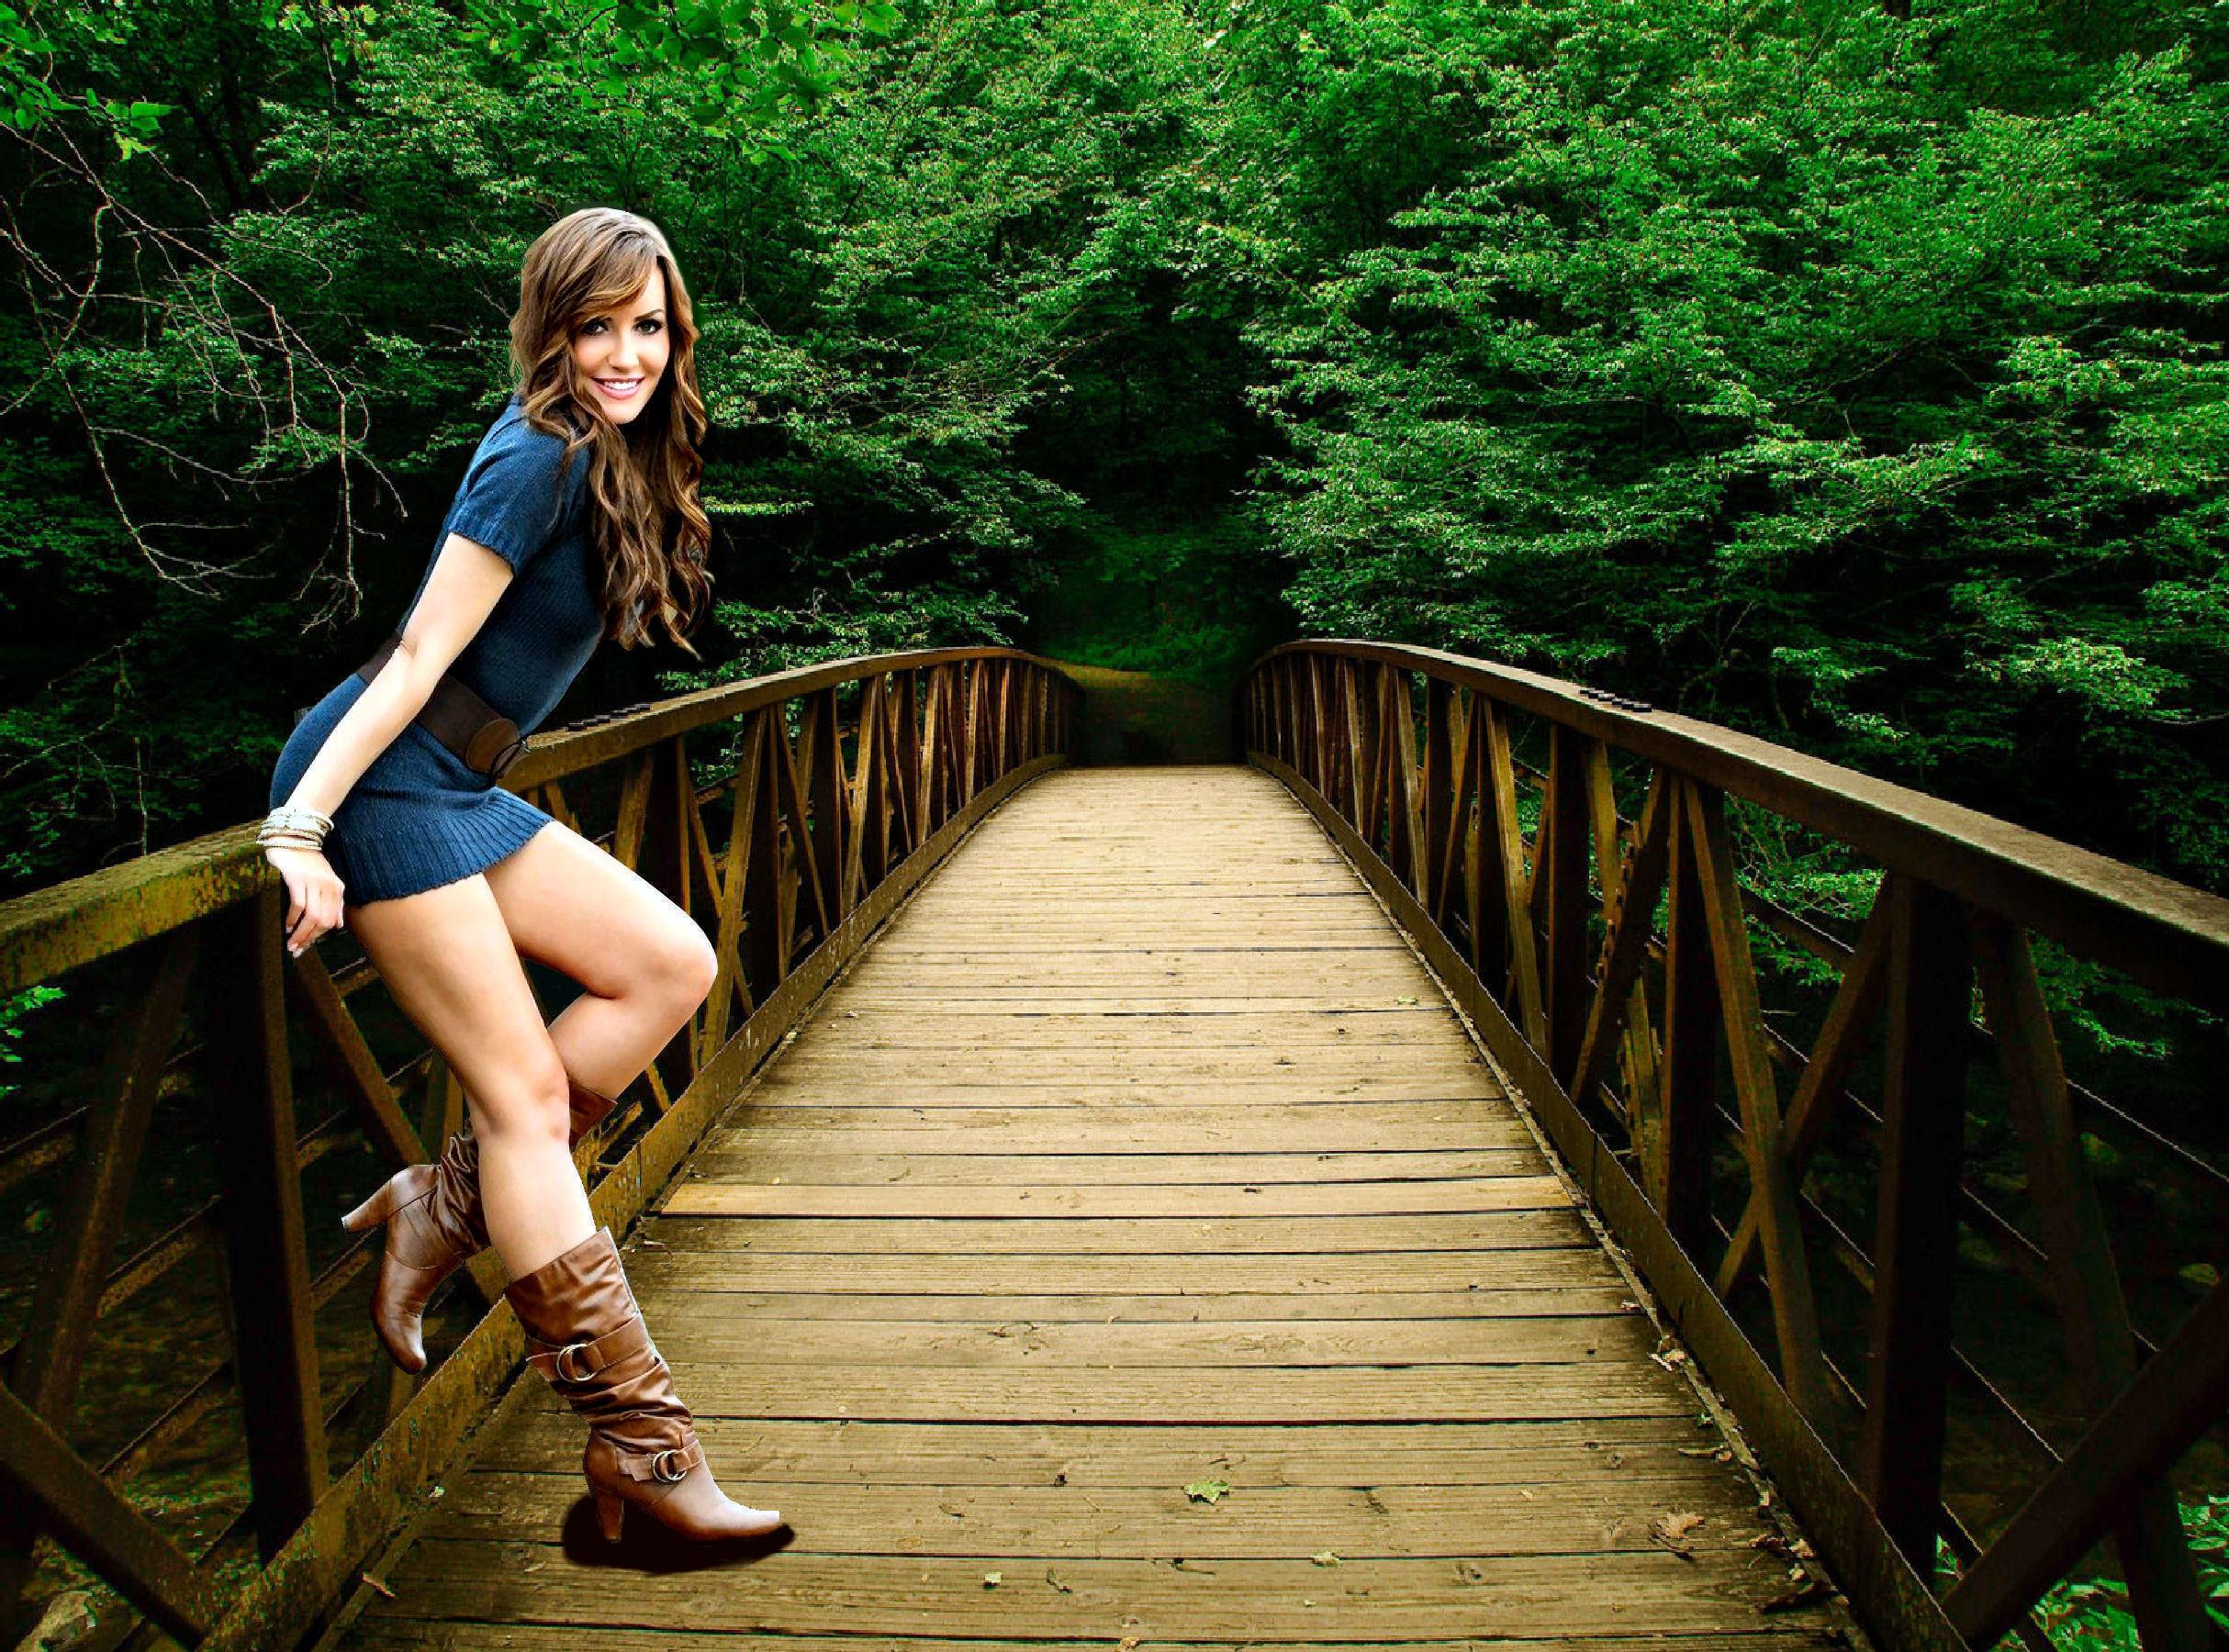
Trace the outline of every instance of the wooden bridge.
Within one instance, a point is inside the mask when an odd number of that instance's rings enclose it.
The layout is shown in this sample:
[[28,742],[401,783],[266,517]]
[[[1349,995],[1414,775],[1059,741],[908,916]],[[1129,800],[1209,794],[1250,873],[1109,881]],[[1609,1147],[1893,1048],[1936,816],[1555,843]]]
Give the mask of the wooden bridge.
[[[1753,739],[1491,664],[1370,643],[1305,642],[1265,656],[1240,693],[1247,765],[1077,769],[1078,690],[1055,663],[998,649],[850,660],[612,713],[542,735],[507,779],[698,914],[723,960],[711,997],[581,1159],[725,1485],[790,1520],[781,1542],[717,1554],[596,1538],[577,1476],[578,1424],[530,1377],[492,1257],[454,1285],[421,1380],[378,1358],[362,1308],[376,1248],[338,1233],[336,1211],[454,1126],[463,1097],[342,936],[286,960],[276,882],[243,826],[0,907],[6,987],[71,994],[27,1035],[33,1120],[0,1155],[18,1287],[0,1412],[0,1597],[44,1606],[52,1646],[611,1648],[1345,1644],[1658,1648],[2048,1645],[2035,1609],[2055,1581],[2103,1568],[2153,1648],[2217,1645],[2174,1488],[2222,1484],[2229,1300],[2217,1274],[2229,1184],[2208,1152],[2068,1071],[2036,956],[2071,956],[2204,1019],[2229,1006],[2229,902]],[[1787,911],[1740,876],[1762,845],[1850,872],[1849,914]],[[2135,1246],[2089,1167],[2117,1150],[2180,1203]]]

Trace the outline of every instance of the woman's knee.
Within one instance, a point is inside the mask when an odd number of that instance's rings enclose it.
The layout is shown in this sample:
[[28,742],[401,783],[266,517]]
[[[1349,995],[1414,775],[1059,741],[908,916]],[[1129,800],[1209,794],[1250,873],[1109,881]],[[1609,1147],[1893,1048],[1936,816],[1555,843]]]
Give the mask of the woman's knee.
[[716,947],[691,921],[674,925],[658,949],[655,966],[661,985],[682,1008],[684,1014],[692,1011],[710,993],[717,977],[720,964]]
[[476,1086],[467,1081],[465,1088],[476,1108],[476,1133],[487,1136],[522,1140],[566,1142],[569,1136],[571,1091],[567,1073],[553,1044],[537,1056],[523,1063],[510,1064]]

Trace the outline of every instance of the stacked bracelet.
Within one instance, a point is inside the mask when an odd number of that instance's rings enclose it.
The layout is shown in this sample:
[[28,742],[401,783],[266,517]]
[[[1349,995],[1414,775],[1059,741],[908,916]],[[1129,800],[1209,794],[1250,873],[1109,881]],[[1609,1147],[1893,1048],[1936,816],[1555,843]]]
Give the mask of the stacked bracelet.
[[330,816],[303,805],[285,804],[272,810],[259,829],[256,841],[259,845],[278,845],[319,849],[334,823]]

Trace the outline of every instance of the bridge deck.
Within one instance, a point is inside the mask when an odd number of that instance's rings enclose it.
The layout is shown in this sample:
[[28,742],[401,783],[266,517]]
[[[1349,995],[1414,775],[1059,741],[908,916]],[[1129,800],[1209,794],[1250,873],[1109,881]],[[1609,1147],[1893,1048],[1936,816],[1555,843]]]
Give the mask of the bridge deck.
[[1002,806],[902,910],[735,1106],[629,1253],[631,1274],[724,1481],[740,1499],[782,1509],[796,1535],[778,1551],[707,1566],[662,1547],[601,1552],[576,1471],[581,1431],[537,1381],[517,1385],[431,1513],[342,1638],[362,1647],[655,1648],[895,1646],[1448,1642],[1775,1649],[1839,1639],[1848,1620],[1825,1607],[1759,1611],[1790,1588],[1741,1468],[1721,1459],[1686,1380],[1652,1359],[1657,1338],[1418,961],[1312,820],[1270,777],[1244,768],[1057,772]]

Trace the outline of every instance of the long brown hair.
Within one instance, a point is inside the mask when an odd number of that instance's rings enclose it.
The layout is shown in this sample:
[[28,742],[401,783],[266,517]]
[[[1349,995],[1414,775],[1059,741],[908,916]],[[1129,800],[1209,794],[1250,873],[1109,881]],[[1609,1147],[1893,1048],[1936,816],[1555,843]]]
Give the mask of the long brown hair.
[[[528,249],[521,271],[520,306],[510,323],[510,356],[528,424],[567,440],[565,465],[587,462],[592,543],[600,553],[604,635],[627,647],[652,642],[647,620],[654,615],[674,642],[696,655],[686,638],[710,597],[711,578],[705,565],[711,527],[697,496],[704,463],[698,445],[709,424],[697,381],[693,348],[699,334],[688,292],[663,231],[640,215],[616,208],[587,206],[545,229]],[[589,319],[631,300],[655,269],[663,273],[669,352],[666,370],[639,416],[622,427],[592,412],[572,348],[575,331]]]

